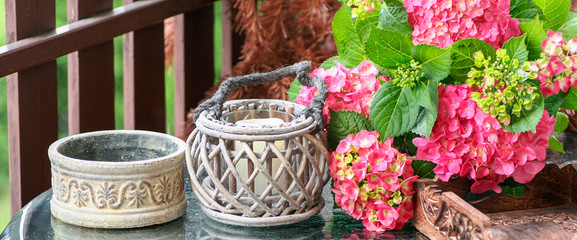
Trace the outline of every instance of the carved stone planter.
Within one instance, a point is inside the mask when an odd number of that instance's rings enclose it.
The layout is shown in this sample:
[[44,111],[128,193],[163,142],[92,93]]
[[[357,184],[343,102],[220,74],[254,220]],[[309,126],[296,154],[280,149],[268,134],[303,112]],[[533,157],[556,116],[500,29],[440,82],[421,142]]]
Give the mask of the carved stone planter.
[[577,173],[573,166],[564,164],[562,168],[555,164],[548,164],[543,171],[536,176],[533,181],[525,185],[526,189],[524,194],[519,197],[497,194],[473,201],[465,201],[471,182],[466,179],[455,179],[448,182],[439,182],[428,179],[420,179],[416,181],[417,191],[415,205],[415,216],[413,222],[416,228],[431,239],[577,239]]
[[146,226],[168,222],[181,216],[186,211],[186,198],[184,192],[184,151],[186,147],[182,140],[165,134],[145,131],[112,130],[80,134],[60,139],[51,145],[48,152],[51,160],[53,196],[51,200],[51,212],[57,218],[67,223],[86,227],[103,228],[129,228]]

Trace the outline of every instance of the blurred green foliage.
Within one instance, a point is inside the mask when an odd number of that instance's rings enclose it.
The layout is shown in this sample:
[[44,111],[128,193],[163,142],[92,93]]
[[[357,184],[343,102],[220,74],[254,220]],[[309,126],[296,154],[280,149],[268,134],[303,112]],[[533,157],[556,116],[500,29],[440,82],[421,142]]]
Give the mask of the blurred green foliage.
[[[9,182],[8,179],[8,150],[7,115],[6,78],[0,78],[0,229],[4,229],[5,225],[9,222],[10,218]],[[4,0],[0,0],[0,46],[5,45],[5,7]]]

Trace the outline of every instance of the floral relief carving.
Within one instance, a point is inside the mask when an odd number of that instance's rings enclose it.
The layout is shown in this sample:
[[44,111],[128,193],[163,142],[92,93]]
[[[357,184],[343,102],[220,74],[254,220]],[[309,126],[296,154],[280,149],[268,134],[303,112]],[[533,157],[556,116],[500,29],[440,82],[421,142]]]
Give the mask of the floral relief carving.
[[102,183],[104,184],[99,185],[99,189],[96,193],[96,198],[95,205],[99,208],[103,208],[107,206],[115,206],[118,202],[118,191],[119,190],[115,189],[115,184],[110,184],[107,182]]
[[441,211],[440,191],[434,186],[426,186],[425,190],[419,192],[422,205],[425,216],[430,223],[431,224],[435,224],[439,216]]
[[183,174],[184,176],[184,169],[180,170],[182,171],[177,172],[177,175],[176,173],[173,183],[174,181],[174,192],[176,193],[175,197],[178,198],[182,197],[184,194],[184,185],[179,183],[184,182]]
[[75,181],[69,185],[73,185],[76,186],[72,193],[72,197],[74,202],[75,207],[86,207],[87,202],[90,200],[89,195],[90,194],[85,184],[81,184],[80,187],[77,181]]
[[550,213],[538,215],[530,216],[524,216],[517,218],[495,218],[491,219],[493,226],[504,225],[519,225],[536,222],[552,222],[559,225],[568,232],[572,233],[577,235],[577,221],[570,216],[565,213],[561,212],[557,212],[555,213]]
[[455,231],[455,224],[459,224],[454,222],[455,220],[454,218],[453,220],[454,213],[452,213],[452,208],[448,209],[442,213],[441,217],[438,222],[437,221],[436,227],[443,235],[448,236],[452,236]]
[[161,183],[155,186],[155,192],[154,190],[157,199],[161,202],[162,202],[166,203],[171,202],[173,196],[172,191],[172,185],[170,181],[170,179],[165,176],[164,176],[158,180],[161,181],[159,182]]
[[435,186],[427,186],[423,191],[419,191],[421,201],[424,214],[428,222],[436,228],[441,234],[449,239],[486,239],[484,236],[484,231],[483,227],[476,224],[468,217],[459,212],[458,210],[441,200],[441,191]]
[[438,222],[435,226],[441,233],[448,238],[453,239],[486,239],[483,235],[483,227],[473,223],[471,219],[465,215],[464,215],[450,205],[443,203],[445,209],[442,214]]
[[146,197],[147,199],[147,195],[146,188],[141,184],[140,183],[138,187],[133,183],[129,183],[127,188],[129,189],[127,194],[128,196],[128,204],[129,206],[133,206],[137,208],[141,207],[145,202]]
[[54,188],[55,194],[57,199],[63,202],[67,202],[70,196],[70,194],[68,192],[68,183],[61,178],[59,177],[53,177],[52,180],[53,181],[52,186],[56,186]]
[[141,208],[144,206],[148,206],[168,204],[184,195],[184,180],[182,171],[152,179],[137,181],[129,181],[121,183],[109,181],[109,182],[89,181],[72,177],[53,171],[52,176],[53,188],[55,199],[64,203],[69,203],[79,208],[87,207],[91,204],[100,209],[105,208],[117,209],[122,208]]

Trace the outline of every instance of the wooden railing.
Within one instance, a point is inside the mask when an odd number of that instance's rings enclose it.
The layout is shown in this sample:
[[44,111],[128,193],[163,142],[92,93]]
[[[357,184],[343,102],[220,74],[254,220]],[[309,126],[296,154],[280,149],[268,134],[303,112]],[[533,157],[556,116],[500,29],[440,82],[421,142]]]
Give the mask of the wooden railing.
[[[177,133],[183,134],[185,111],[194,106],[203,98],[203,92],[212,85],[214,79],[213,52],[213,2],[209,0],[124,0],[124,6],[113,9],[111,0],[68,0],[68,25],[55,29],[55,0],[6,0],[7,45],[0,48],[0,77],[8,75],[8,91],[9,165],[12,215],[37,195],[51,187],[50,162],[47,155],[48,146],[58,138],[57,83],[57,69],[56,58],[68,54],[68,117],[70,135],[90,131],[114,128],[114,53],[113,38],[124,34],[124,129],[138,129],[165,132],[165,100],[163,20],[175,15],[175,53],[174,57],[175,81],[175,124]],[[233,56],[225,45],[225,57]],[[228,36],[230,28],[225,25],[224,35]],[[230,65],[231,59],[223,59]]]

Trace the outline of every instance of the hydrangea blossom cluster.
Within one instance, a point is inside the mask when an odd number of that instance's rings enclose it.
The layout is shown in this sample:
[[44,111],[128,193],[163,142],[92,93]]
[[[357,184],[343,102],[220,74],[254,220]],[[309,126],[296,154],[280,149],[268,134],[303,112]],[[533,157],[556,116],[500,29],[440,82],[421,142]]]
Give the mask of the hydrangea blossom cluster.
[[391,146],[393,139],[389,139],[382,143],[378,141],[379,133],[363,130],[355,135],[351,134],[341,141],[336,149],[332,154],[329,163],[330,174],[334,181],[334,188],[330,189],[335,193],[335,203],[356,219],[363,219],[363,224],[367,230],[381,232],[386,230],[402,228],[404,224],[412,218],[413,212],[412,197],[414,193],[413,184],[417,177],[413,173],[412,160],[399,152]]
[[566,42],[563,38],[562,33],[556,33],[552,30],[548,30],[547,35],[549,37],[542,42],[542,49],[541,58],[535,61],[527,62],[524,66],[524,70],[529,71],[532,79],[538,80],[541,82],[540,87],[544,96],[548,96],[556,94],[560,91],[567,92],[570,86],[577,87],[577,63],[575,63],[577,56],[577,37]]
[[[377,77],[378,71],[374,65],[368,61],[361,62],[356,68],[350,69],[335,61],[336,66],[326,70],[321,68],[315,69],[311,75],[313,77],[318,77],[324,79],[328,87],[329,92],[326,100],[326,104],[323,110],[323,114],[325,118],[325,123],[329,122],[329,108],[335,111],[354,111],[368,118],[370,105],[374,94],[382,84]],[[312,101],[313,97],[318,94],[318,89],[314,87],[303,86],[300,90],[296,98],[295,103],[309,105]]]
[[468,73],[467,85],[478,91],[472,93],[471,97],[485,113],[489,114],[505,125],[509,125],[512,116],[520,117],[522,109],[531,110],[535,99],[540,97],[539,93],[534,91],[534,88],[526,81],[526,77],[517,71],[519,68],[519,60],[510,58],[505,49],[500,49],[496,51],[496,58],[494,61],[489,57],[485,58],[481,50],[473,54],[476,68],[472,68]]
[[442,85],[439,89],[439,110],[438,117],[429,139],[425,137],[415,138],[412,142],[418,147],[417,156],[420,159],[431,161],[437,164],[434,170],[441,180],[448,181],[452,175],[467,177],[476,181],[471,188],[472,193],[480,193],[491,189],[497,192],[502,192],[498,185],[510,176],[520,183],[528,183],[545,165],[546,150],[549,144],[549,136],[553,133],[555,120],[545,111],[534,132],[515,133],[504,130],[496,119],[483,112],[471,98],[473,91],[468,85]]
[[451,45],[458,40],[468,38],[476,38],[487,42],[495,49],[500,48],[509,38],[513,37],[520,36],[522,33],[519,27],[519,21],[511,18],[509,13],[510,7],[510,0],[405,0],[403,4],[407,11],[409,22],[414,27],[413,34],[413,44],[421,44],[423,43],[435,45],[443,48]]

